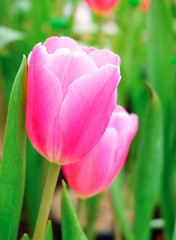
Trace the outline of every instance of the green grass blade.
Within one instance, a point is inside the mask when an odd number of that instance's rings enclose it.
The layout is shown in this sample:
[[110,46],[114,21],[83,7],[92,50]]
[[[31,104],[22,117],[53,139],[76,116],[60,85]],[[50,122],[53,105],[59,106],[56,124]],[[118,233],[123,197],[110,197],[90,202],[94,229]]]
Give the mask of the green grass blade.
[[128,0],[128,1],[132,7],[134,7],[138,5],[139,1],[140,0]]
[[0,21],[1,25],[3,24],[7,24],[9,19],[9,10],[8,12],[9,6],[9,0],[1,0],[0,3]]
[[66,186],[66,185],[63,180],[63,184],[62,185],[63,187],[61,195],[61,222],[62,236],[62,240],[87,240],[87,238],[82,229],[78,221],[78,219],[72,204],[67,193]]
[[123,177],[120,175],[123,173],[120,173],[111,184],[109,187],[110,198],[114,215],[115,218],[119,224],[123,234],[126,240],[134,240],[134,235],[131,228],[130,227],[129,221],[127,217],[127,213],[122,194],[122,188],[121,179],[119,178]]
[[[89,240],[95,239],[96,238],[95,225],[94,227],[97,215],[99,202],[101,197],[101,194],[97,194],[99,195],[96,195],[90,198],[86,199],[85,204],[86,202],[87,212],[87,216],[86,227],[85,231],[87,236]],[[82,201],[84,201],[83,199]]]
[[161,179],[163,167],[163,121],[162,110],[160,102],[158,97],[150,88],[150,98],[147,106],[145,118],[140,141],[138,156],[138,163],[136,184],[135,201],[135,222],[136,240],[150,240],[150,230],[149,223],[152,218],[156,204],[157,199],[161,185]]
[[30,240],[29,236],[26,234],[25,233],[21,239],[22,240]]
[[[164,171],[163,183],[162,190],[162,207],[163,215],[166,221],[165,231],[167,239],[170,240],[172,237],[174,229],[176,229],[176,223],[175,219],[176,219],[176,172],[176,149],[175,145],[176,141],[176,105],[174,105],[173,108],[173,114],[172,119],[170,122],[170,134],[169,145],[169,153],[166,157]],[[176,99],[174,102],[175,103]]]
[[165,3],[169,1],[159,0],[154,0],[156,1],[151,1],[151,5],[148,14],[147,25],[149,37],[148,40],[148,60],[149,80],[152,86],[157,92],[159,95],[163,106],[164,120],[165,121],[164,126],[165,153],[164,172],[163,176],[162,197],[162,207],[163,215],[166,221],[166,225],[165,229],[167,237],[170,240],[172,235],[175,217],[174,209],[171,202],[171,194],[170,190],[171,182],[171,174],[173,162],[174,162],[172,153],[170,147],[173,143],[170,142],[170,135],[172,135],[172,126],[171,126],[173,111],[173,105],[175,104],[174,97],[175,86],[174,86],[173,65],[170,60],[173,55],[173,36],[172,23]]
[[52,7],[52,1],[48,0],[43,0],[41,5],[41,1],[39,0],[31,0],[31,13],[33,21],[32,36],[32,37],[31,41],[35,41],[33,42],[36,43],[42,40],[45,40],[48,30],[49,19]]
[[26,60],[24,56],[23,60],[20,68],[18,72],[13,86],[9,104],[5,135],[2,157],[0,168],[0,240],[15,240],[17,235],[18,228],[22,206],[23,200],[25,180],[26,142],[25,111],[26,113],[26,77],[24,79],[24,75],[26,76]]
[[148,68],[149,80],[151,84],[154,89],[158,93],[162,103],[166,104],[171,101],[173,101],[174,95],[174,89],[173,66],[170,60],[172,56],[173,48],[173,33],[171,20],[165,4],[164,0],[157,0],[151,1],[151,5],[148,13],[147,19],[148,41]]
[[48,223],[44,238],[44,240],[53,240],[53,236],[52,227],[51,221],[49,219]]

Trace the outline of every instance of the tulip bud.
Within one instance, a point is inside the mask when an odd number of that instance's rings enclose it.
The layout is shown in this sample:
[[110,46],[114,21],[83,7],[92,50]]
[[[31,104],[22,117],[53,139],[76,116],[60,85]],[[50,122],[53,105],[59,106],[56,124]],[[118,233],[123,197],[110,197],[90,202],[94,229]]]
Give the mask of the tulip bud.
[[75,163],[63,166],[62,169],[67,181],[70,186],[80,197],[84,198],[89,197],[98,193],[104,190],[113,180],[122,167],[126,159],[129,147],[132,140],[136,133],[138,126],[138,117],[134,114],[128,114],[124,108],[120,106],[117,106],[112,115],[110,121],[106,130],[102,138],[92,150],[85,156],[79,161]]
[[151,0],[143,0],[139,5],[140,9],[144,12],[146,12],[148,9],[150,5]]
[[104,0],[85,0],[89,6],[92,10],[94,12],[100,15],[105,13],[111,10],[119,1],[120,0],[108,0],[110,1]]

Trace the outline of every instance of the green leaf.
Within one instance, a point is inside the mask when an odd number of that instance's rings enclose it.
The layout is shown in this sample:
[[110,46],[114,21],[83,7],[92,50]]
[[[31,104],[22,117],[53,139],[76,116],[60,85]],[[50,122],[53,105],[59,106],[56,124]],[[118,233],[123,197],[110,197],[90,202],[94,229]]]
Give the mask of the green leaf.
[[52,227],[51,221],[49,219],[48,223],[44,238],[44,240],[53,240],[53,236]]
[[140,0],[128,0],[128,1],[132,7],[134,7],[138,5],[139,1]]
[[173,155],[170,148],[171,143],[170,138],[172,134],[172,128],[171,124],[172,120],[174,100],[175,82],[173,74],[173,68],[174,66],[171,62],[171,58],[173,55],[173,35],[172,22],[169,16],[166,5],[166,1],[162,0],[154,0],[156,1],[151,1],[151,5],[148,14],[147,25],[149,37],[148,38],[148,73],[149,80],[152,86],[157,92],[161,100],[163,107],[164,119],[164,123],[165,157],[164,168],[162,192],[162,210],[164,217],[166,221],[166,225],[165,230],[166,230],[167,238],[170,240],[172,233],[174,224],[175,216],[174,209],[172,205],[170,195],[171,195],[170,191],[171,179],[170,180],[171,172],[171,167],[173,163]]
[[[41,5],[41,2],[37,0],[31,0],[31,10],[33,22],[32,33],[31,33],[32,38],[31,41],[35,43],[36,43],[42,40],[45,40],[46,36],[48,36],[50,30],[49,29],[49,18],[51,13],[53,1],[47,0],[43,0]],[[60,4],[60,0],[59,3],[57,4]]]
[[78,219],[72,204],[67,193],[66,186],[65,182],[63,180],[62,184],[63,188],[62,187],[61,200],[61,220],[62,238],[64,240],[87,240],[87,238],[80,225],[78,221]]
[[150,230],[149,223],[152,218],[160,188],[161,182],[161,177],[163,166],[163,121],[162,110],[160,102],[158,96],[150,88],[150,98],[147,106],[144,123],[141,136],[138,155],[138,163],[136,184],[135,201],[135,220],[136,240],[146,240],[150,239]]
[[68,23],[68,18],[65,16],[59,16],[61,17],[56,17],[58,18],[54,17],[50,18],[50,23],[53,30],[63,29],[61,28],[67,27]]
[[[86,234],[89,240],[95,239],[95,235],[96,235],[95,231],[94,226],[96,220],[98,207],[98,204],[101,197],[101,194],[97,194],[99,195],[96,195],[90,198],[86,199],[87,214],[86,229]],[[83,199],[82,201],[84,201]]]
[[9,19],[9,7],[8,7],[10,2],[8,1],[10,0],[1,0],[0,3],[0,23],[3,24],[7,24],[7,23]]
[[115,219],[117,220],[116,222],[120,225],[123,235],[124,236],[126,240],[133,240],[134,238],[132,230],[130,227],[129,221],[127,217],[127,213],[122,194],[122,183],[121,185],[122,172],[120,172],[113,182],[112,182],[110,186],[109,185],[110,198]]
[[[162,208],[163,216],[165,217],[166,223],[165,230],[167,239],[170,240],[171,238],[174,240],[172,237],[174,230],[174,235],[173,237],[176,236],[176,203],[176,153],[176,149],[175,145],[176,141],[176,105],[174,105],[173,108],[173,115],[171,120],[169,124],[170,124],[170,130],[169,149],[169,156],[168,154],[165,161],[164,174],[163,180],[162,195]],[[175,104],[176,100],[176,98],[174,102]]]
[[172,23],[167,10],[164,0],[154,0],[156,1],[151,1],[151,5],[148,14],[147,20],[148,40],[148,66],[149,80],[151,84],[154,89],[158,93],[161,100],[164,104],[168,102],[173,100],[174,94],[174,89],[173,66],[170,61],[172,55],[173,45],[173,36]]
[[0,26],[0,50],[6,46],[8,44],[15,41],[20,40],[24,38],[24,34],[23,33],[12,29],[4,26]]
[[175,221],[174,228],[172,236],[172,240],[175,240],[176,238],[176,219]]
[[26,234],[25,233],[21,239],[22,240],[30,240],[29,236]]
[[176,64],[176,57],[172,57],[171,56],[170,61],[172,64]]
[[15,81],[13,86],[9,104],[5,135],[2,157],[0,168],[0,240],[15,240],[17,235],[18,228],[22,206],[23,200],[25,181],[26,147],[26,129],[25,124],[26,102],[26,79],[27,81],[26,72],[26,60],[23,56],[23,61],[15,79]]
[[[144,45],[141,52],[140,49],[139,49],[141,45],[141,32],[143,31],[145,18],[144,17],[138,9],[133,10],[128,13],[130,20],[132,24],[123,27],[127,29],[126,30],[121,41],[122,48],[121,53],[122,63],[122,67],[123,75],[125,79],[125,81],[119,86],[122,91],[119,91],[120,96],[119,94],[118,102],[120,99],[120,101],[123,105],[126,104],[126,98],[130,96],[132,91],[136,86],[134,83],[138,82],[139,86],[141,84],[138,81],[139,77],[142,78],[139,74],[141,71],[141,62],[142,58],[143,52],[145,53],[145,47]],[[138,74],[137,78],[138,79],[134,78],[134,74]],[[140,67],[140,69],[136,73],[137,67]],[[133,76],[132,78],[132,74],[133,72]],[[138,59],[141,58],[141,60]]]

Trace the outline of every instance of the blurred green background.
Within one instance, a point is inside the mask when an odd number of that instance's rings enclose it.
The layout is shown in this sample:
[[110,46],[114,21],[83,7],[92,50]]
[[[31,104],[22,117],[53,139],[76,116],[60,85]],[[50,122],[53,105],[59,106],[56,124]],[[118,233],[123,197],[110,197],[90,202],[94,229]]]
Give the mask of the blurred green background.
[[[128,111],[139,115],[139,131],[131,146],[128,158],[124,167],[120,174],[109,188],[110,200],[114,214],[114,229],[121,229],[115,232],[115,239],[139,240],[158,239],[176,240],[176,88],[175,84],[176,80],[175,66],[176,62],[176,7],[173,0],[152,0],[149,8],[144,11],[140,6],[140,0],[121,0],[112,11],[99,17],[91,11],[86,3],[82,0],[0,0],[0,157],[1,155],[8,102],[14,78],[19,67],[23,54],[27,56],[37,42],[44,42],[49,36],[70,36],[84,46],[94,46],[98,48],[107,48],[118,54],[121,58],[121,71],[122,79],[118,88],[118,99],[117,104],[123,105]],[[32,233],[35,225],[47,164],[35,151],[28,141],[27,146],[27,172],[25,202],[24,206],[29,232]],[[97,208],[98,202],[96,197],[86,202],[89,220],[86,227],[87,234],[91,240],[95,237],[94,221],[96,217],[93,213]],[[158,235],[153,234],[157,229]]]

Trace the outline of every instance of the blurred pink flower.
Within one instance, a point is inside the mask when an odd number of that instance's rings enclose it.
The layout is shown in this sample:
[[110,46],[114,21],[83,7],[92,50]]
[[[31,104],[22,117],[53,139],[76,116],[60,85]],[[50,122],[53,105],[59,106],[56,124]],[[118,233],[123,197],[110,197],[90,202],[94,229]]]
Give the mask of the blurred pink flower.
[[122,167],[126,159],[129,147],[131,142],[137,131],[138,125],[138,117],[134,114],[128,114],[124,108],[120,106],[117,106],[112,115],[110,121],[106,130],[102,138],[92,150],[78,162],[71,164],[62,166],[62,168],[67,181],[70,186],[80,197],[84,198],[89,197],[102,191],[112,182],[115,177]]
[[93,11],[98,14],[103,14],[107,12],[113,8],[120,0],[85,0],[89,6],[92,10]]
[[145,12],[146,11],[148,10],[149,6],[150,6],[151,0],[143,0],[139,5],[140,9]]
[[102,50],[98,50],[94,48],[81,48],[73,39],[66,37],[51,37],[45,41],[43,45],[40,43],[35,46],[29,56],[28,61],[28,80],[27,109],[26,118],[28,135],[31,142],[35,149],[46,158],[59,164],[64,164],[71,163],[76,161],[92,149],[102,136],[106,128],[112,113],[115,107],[117,98],[117,86],[120,80],[120,69],[119,71],[120,60],[119,56],[106,49]]

